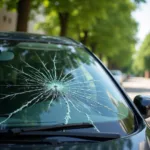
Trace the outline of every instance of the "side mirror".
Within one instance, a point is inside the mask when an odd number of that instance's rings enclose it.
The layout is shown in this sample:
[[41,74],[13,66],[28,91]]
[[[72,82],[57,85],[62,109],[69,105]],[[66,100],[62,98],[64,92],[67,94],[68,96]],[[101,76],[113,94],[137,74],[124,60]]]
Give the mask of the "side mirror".
[[139,95],[135,97],[133,103],[134,101],[134,103],[142,115],[145,119],[149,117],[150,117],[150,96],[143,96]]

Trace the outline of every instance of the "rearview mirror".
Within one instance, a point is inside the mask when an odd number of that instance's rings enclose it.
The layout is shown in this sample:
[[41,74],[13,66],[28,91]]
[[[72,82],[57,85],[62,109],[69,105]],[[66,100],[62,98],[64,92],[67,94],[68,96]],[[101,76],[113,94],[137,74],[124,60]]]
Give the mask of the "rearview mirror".
[[134,101],[134,103],[142,115],[145,119],[149,117],[150,117],[150,96],[143,96],[139,95],[135,97],[133,103]]

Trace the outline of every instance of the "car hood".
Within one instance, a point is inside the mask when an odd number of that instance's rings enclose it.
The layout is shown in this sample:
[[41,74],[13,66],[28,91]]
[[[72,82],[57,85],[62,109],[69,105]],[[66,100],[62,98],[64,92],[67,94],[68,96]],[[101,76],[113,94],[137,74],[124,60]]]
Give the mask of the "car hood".
[[95,150],[100,149],[104,149],[115,150],[113,149],[123,150],[128,149],[133,150],[137,149],[142,150],[146,150],[150,149],[149,146],[149,139],[150,131],[148,128],[144,128],[139,132],[137,132],[127,137],[121,138],[120,139],[103,142],[83,141],[77,142],[61,143],[52,145],[50,144],[45,145],[43,144],[35,145],[24,144],[26,145],[21,144],[15,145],[17,144],[10,144],[0,145],[0,149],[3,150],[14,150],[19,149],[24,150],[28,149],[29,150],[48,150],[55,149],[59,150],[60,149],[64,150],[69,149],[82,149],[80,150],[89,149],[93,149]]
[[35,145],[24,144],[26,145],[21,144],[15,145],[17,144],[6,144],[0,145],[0,149],[3,150],[17,150],[15,149],[22,150],[27,150],[25,149],[32,150],[50,150],[54,149],[59,150],[59,149],[63,150],[70,149],[79,149],[83,150],[92,149],[96,150],[99,149],[104,149],[115,150],[113,149],[124,150],[128,149],[131,150],[146,150],[150,149],[149,144],[150,144],[149,141],[150,130],[148,128],[144,128],[142,131],[138,132],[135,133],[127,137],[121,138],[120,139],[103,142],[84,141],[80,142],[74,142],[55,144],[53,145],[49,144],[45,145],[43,144]]
[[70,149],[79,149],[83,150],[92,149],[96,150],[99,149],[104,149],[115,150],[113,149],[124,150],[128,149],[131,150],[146,150],[150,149],[149,144],[150,144],[149,140],[150,136],[150,131],[148,128],[144,128],[139,132],[137,132],[127,137],[122,138],[114,140],[104,142],[90,141],[71,142],[66,143],[52,144],[54,145],[49,144],[43,145],[45,144],[36,144],[32,145],[26,144],[25,145],[21,144],[15,145],[17,144],[4,144],[0,145],[0,149],[3,150],[17,150],[15,149],[22,150],[27,150],[25,149],[32,150],[49,150],[54,149],[59,150],[59,149],[63,150]]

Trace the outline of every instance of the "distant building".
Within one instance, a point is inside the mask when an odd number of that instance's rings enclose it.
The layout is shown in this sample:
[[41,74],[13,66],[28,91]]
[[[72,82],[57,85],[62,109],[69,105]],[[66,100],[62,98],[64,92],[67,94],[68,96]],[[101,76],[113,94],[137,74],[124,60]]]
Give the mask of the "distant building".
[[0,31],[16,31],[16,27],[17,17],[17,13],[16,12],[12,12],[8,11],[4,8],[1,8],[0,11]]
[[[17,12],[14,12],[6,10],[6,8],[1,8],[0,11],[0,31],[4,31],[2,32],[9,31],[16,31],[17,17]],[[34,20],[29,20],[28,23],[28,27],[27,32],[32,33],[37,33],[42,34],[45,33],[41,30],[35,30],[35,24],[40,22],[43,21],[45,20],[43,19],[45,19],[43,15],[39,14],[37,14],[34,12],[31,13],[35,14],[35,16]]]

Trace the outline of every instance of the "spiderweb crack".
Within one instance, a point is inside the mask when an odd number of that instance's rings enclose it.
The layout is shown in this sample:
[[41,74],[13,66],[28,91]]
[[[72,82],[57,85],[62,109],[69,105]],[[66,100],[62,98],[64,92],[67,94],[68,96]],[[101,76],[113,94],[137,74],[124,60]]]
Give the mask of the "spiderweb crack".
[[[15,87],[19,87],[21,91],[8,94],[0,94],[0,101],[4,100],[8,97],[11,101],[12,100],[19,95],[30,94],[32,98],[20,107],[18,108],[14,111],[9,114],[7,118],[0,122],[0,125],[4,124],[7,121],[14,115],[26,108],[35,105],[39,102],[49,100],[50,98],[47,108],[48,106],[47,110],[50,110],[51,106],[55,101],[56,99],[60,99],[63,100],[66,106],[66,114],[64,117],[64,124],[68,124],[71,118],[71,105],[77,112],[81,113],[86,116],[87,120],[92,124],[93,124],[94,128],[97,132],[101,132],[100,131],[96,126],[90,116],[92,109],[96,111],[98,114],[102,115],[101,111],[96,109],[98,107],[102,107],[107,110],[112,112],[118,114],[117,112],[105,105],[93,99],[93,98],[96,94],[100,95],[102,91],[97,91],[93,89],[95,88],[89,87],[90,83],[99,83],[100,85],[100,80],[87,80],[82,82],[77,80],[81,77],[85,75],[84,74],[75,76],[75,74],[80,68],[80,67],[73,69],[67,73],[66,74],[64,69],[61,70],[59,74],[58,75],[57,60],[57,55],[55,54],[53,59],[51,60],[53,65],[53,69],[48,69],[47,64],[48,63],[43,62],[41,58],[36,54],[37,57],[42,67],[42,69],[38,69],[31,65],[27,62],[21,58],[21,62],[25,65],[28,70],[28,72],[26,72],[24,68],[19,69],[11,65],[12,66],[8,66],[19,75],[20,75],[20,80],[23,84],[15,85],[11,85],[9,86]],[[8,86],[8,85],[0,85],[1,86],[9,87]],[[105,99],[106,98],[101,96],[101,98]],[[118,115],[122,115],[124,114],[120,114]]]

